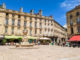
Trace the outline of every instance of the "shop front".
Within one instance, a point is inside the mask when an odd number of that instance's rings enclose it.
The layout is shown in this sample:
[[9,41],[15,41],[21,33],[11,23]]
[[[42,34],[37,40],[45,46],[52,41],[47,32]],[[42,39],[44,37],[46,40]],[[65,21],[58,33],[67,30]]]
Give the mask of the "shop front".
[[74,35],[76,36],[72,36],[68,41],[70,44],[70,46],[75,47],[80,47],[80,35]]
[[27,36],[29,43],[32,43],[37,44],[37,40],[38,38],[37,37]]
[[12,35],[14,36],[4,36],[4,38],[1,42],[2,45],[6,44],[7,45],[16,45],[14,44],[18,43],[22,42],[22,38],[24,37],[20,36],[16,36]]
[[52,40],[51,39],[46,37],[41,37],[43,38],[39,38],[38,41],[39,41],[41,45],[49,45],[50,44]]
[[0,46],[2,43],[3,38],[4,40],[4,36],[2,35],[0,35]]

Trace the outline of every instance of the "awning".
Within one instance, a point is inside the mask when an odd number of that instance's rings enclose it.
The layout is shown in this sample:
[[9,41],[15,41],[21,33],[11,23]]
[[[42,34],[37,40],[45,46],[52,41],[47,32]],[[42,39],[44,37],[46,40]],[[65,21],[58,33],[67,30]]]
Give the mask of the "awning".
[[52,39],[45,37],[43,37],[38,40],[50,40]]
[[6,39],[10,39],[15,38],[13,39],[24,38],[22,36],[5,36]]
[[70,38],[70,40],[67,40],[70,42],[75,41],[73,42],[80,41],[80,35],[75,35],[77,36],[72,36],[74,37]]
[[[5,36],[6,39],[10,39],[15,38],[13,39],[23,38],[23,36]],[[28,39],[37,39],[37,37],[27,36]]]
[[28,39],[37,39],[37,37],[27,36]]

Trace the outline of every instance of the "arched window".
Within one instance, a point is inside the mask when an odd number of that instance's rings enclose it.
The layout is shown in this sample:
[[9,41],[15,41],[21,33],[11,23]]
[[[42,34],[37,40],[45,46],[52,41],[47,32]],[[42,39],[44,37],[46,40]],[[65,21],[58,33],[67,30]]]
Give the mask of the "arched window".
[[76,16],[79,16],[80,14],[78,11],[76,14]]
[[78,17],[77,20],[77,24],[80,24],[80,17]]

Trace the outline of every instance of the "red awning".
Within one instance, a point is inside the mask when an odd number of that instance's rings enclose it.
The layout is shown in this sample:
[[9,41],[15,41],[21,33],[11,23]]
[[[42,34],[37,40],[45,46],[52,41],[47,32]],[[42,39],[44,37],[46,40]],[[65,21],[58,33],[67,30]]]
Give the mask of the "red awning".
[[73,38],[69,38],[71,39],[67,41],[71,42],[74,41],[74,42],[76,41],[80,41],[80,35],[76,35],[76,36],[71,37]]

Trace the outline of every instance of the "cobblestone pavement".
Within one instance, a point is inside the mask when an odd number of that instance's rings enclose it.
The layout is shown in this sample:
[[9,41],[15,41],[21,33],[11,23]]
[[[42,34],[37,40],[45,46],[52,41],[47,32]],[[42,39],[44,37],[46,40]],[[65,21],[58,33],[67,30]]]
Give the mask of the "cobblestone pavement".
[[0,46],[0,60],[80,60],[80,48],[71,48],[73,47],[69,48],[71,47],[66,47],[52,46],[36,46],[32,48],[15,48],[15,46]]

